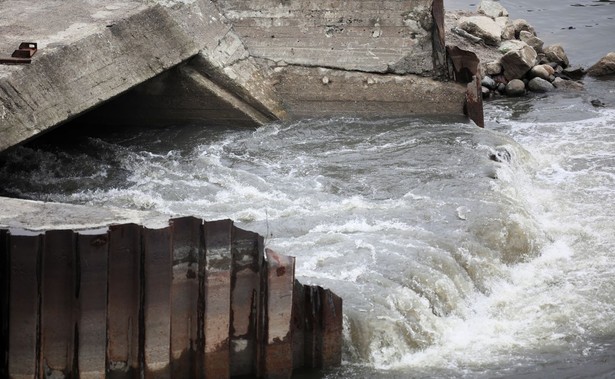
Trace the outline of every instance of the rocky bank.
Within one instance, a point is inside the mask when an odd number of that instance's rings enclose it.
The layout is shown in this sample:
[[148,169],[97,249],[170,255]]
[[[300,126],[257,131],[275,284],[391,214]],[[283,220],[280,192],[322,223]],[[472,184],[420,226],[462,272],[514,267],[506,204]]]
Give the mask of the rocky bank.
[[583,90],[584,86],[581,80],[585,75],[596,76],[610,75],[615,73],[615,53],[610,53],[588,70],[571,64],[562,46],[558,44],[546,46],[532,26],[525,19],[512,19],[507,10],[496,0],[482,0],[474,12],[459,11],[446,13],[445,20],[447,31],[446,40],[448,45],[455,45],[462,49],[474,52],[480,60],[480,71],[483,99],[501,95],[512,96],[522,96],[530,92],[541,93],[559,90],[577,91]]

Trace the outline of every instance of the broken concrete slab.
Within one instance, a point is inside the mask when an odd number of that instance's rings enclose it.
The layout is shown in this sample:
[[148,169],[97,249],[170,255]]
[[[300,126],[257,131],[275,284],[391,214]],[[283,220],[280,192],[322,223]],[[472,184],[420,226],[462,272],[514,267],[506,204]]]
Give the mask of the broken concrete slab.
[[[0,66],[0,95],[3,100],[0,110],[0,151],[23,142],[116,99],[123,106],[107,108],[94,119],[111,123],[106,114],[114,114],[124,125],[132,122],[173,124],[192,120],[255,126],[274,120],[305,116],[335,116],[367,109],[369,114],[383,117],[463,112],[463,86],[447,83],[447,64],[445,55],[442,0],[359,2],[348,8],[326,0],[307,2],[252,1],[248,3],[235,0],[152,1],[130,0],[99,5],[75,2],[69,5],[57,0],[26,6],[19,0],[3,1],[2,19],[9,20],[0,31],[11,37],[6,40],[12,44],[21,39],[37,39],[40,47],[35,60],[26,67]],[[344,94],[346,100],[333,102],[321,86],[306,86],[301,93],[287,91],[281,83],[300,82],[307,79],[300,76],[312,69],[332,69],[337,85],[350,80],[339,88],[353,90],[361,82],[388,82],[386,86],[372,86],[373,92],[363,90]],[[328,106],[318,108],[317,114],[307,112],[312,103],[303,104],[300,100],[321,97]],[[37,30],[19,25],[36,24],[39,18],[45,18]],[[379,74],[392,80],[370,80],[371,74]],[[389,102],[389,92],[404,96]],[[9,15],[20,12],[19,24]],[[402,88],[391,90],[398,81]]]

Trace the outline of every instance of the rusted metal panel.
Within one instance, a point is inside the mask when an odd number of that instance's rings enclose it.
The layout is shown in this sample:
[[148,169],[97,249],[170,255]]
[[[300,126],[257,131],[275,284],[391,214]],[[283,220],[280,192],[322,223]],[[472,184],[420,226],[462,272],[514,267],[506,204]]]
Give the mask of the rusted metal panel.
[[342,300],[329,290],[318,286],[304,286],[305,292],[305,367],[322,369],[341,365],[342,318]]
[[264,372],[264,377],[271,378],[290,378],[293,370],[293,356],[292,327],[291,322],[292,318],[295,259],[291,257],[280,255],[267,248],[266,253],[266,274],[267,278],[265,327]]
[[172,252],[170,227],[162,229],[143,229],[144,277],[144,302],[143,306],[144,320],[144,362],[145,378],[170,378],[170,366],[171,310]]
[[31,63],[31,57],[36,53],[37,49],[37,43],[27,42],[22,42],[16,50],[12,53],[10,58],[0,58],[0,63],[9,64],[18,64]]
[[107,232],[89,234],[79,234],[77,238],[78,280],[77,294],[79,305],[78,330],[78,374],[80,379],[105,379],[106,333],[107,307],[107,265],[109,241],[109,236]]
[[321,334],[322,368],[328,368],[338,366],[341,364],[342,353],[341,348],[342,346],[343,330],[342,299],[338,296],[328,289],[324,289],[318,286],[318,290],[321,301]]
[[304,286],[297,280],[294,281],[293,296],[292,323],[292,339],[293,361],[293,368],[295,369],[305,367],[305,293]]
[[9,271],[11,283],[9,289],[9,341],[8,364],[9,378],[33,378],[38,376],[38,336],[40,305],[39,289],[40,281],[38,275],[42,245],[42,237],[37,235],[11,235],[9,243],[9,258],[10,262]]
[[140,343],[139,337],[140,333],[141,277],[141,227],[135,224],[127,224],[125,225],[111,226],[109,232],[108,277],[107,332],[107,371],[109,376],[115,378],[128,378],[137,377],[139,373]]
[[134,224],[111,226],[108,231],[94,231],[78,234],[71,231],[48,231],[44,237],[34,234],[11,235],[6,231],[0,231],[0,257],[6,271],[0,271],[0,288],[9,322],[3,335],[8,339],[3,377],[26,378],[44,377],[123,378],[185,377],[190,378],[226,378],[233,376],[288,378],[297,367],[327,368],[341,363],[342,299],[319,287],[303,286],[294,279],[294,259],[268,250],[265,263],[263,238],[255,233],[235,228],[230,220],[203,223],[198,219],[188,217],[171,221],[171,227],[156,230],[143,228]]
[[232,259],[233,263],[232,272],[231,317],[231,333],[230,337],[231,347],[231,376],[247,375],[255,373],[257,369],[257,348],[256,344],[257,324],[259,318],[260,290],[261,285],[260,271],[263,264],[263,254],[258,248],[258,234],[233,227],[232,238]]
[[199,378],[203,376],[202,367],[204,341],[202,337],[202,326],[197,322],[203,319],[203,307],[201,296],[203,292],[204,278],[200,272],[204,263],[204,239],[202,227],[202,220],[192,217],[186,217],[171,220],[173,251],[171,301],[171,375],[175,378]]
[[467,84],[466,99],[466,112],[469,118],[476,123],[477,126],[484,128],[484,121],[483,102],[481,85],[481,81],[478,76],[474,76],[472,82]]
[[304,367],[309,368],[318,368],[322,367],[321,353],[318,338],[321,332],[320,323],[320,297],[318,294],[318,288],[315,286],[310,286],[306,285],[304,288],[304,315],[305,319],[304,330],[304,353]]
[[480,60],[474,52],[468,51],[461,49],[456,46],[447,46],[447,53],[450,61],[449,68],[452,77],[458,82],[463,83],[467,83],[466,96],[466,101],[464,110],[468,117],[476,123],[480,127],[484,127],[484,119],[483,106],[479,68]]
[[204,227],[206,254],[205,300],[204,319],[205,350],[204,369],[206,378],[230,378],[230,343],[229,336],[230,332],[231,292],[231,271],[232,265],[231,242],[232,220],[222,220],[213,222],[205,222]]
[[4,378],[8,377],[8,321],[9,299],[9,242],[9,235],[8,230],[0,230],[0,377]]
[[75,272],[75,236],[72,230],[55,230],[46,232],[43,246],[41,280],[41,327],[40,331],[41,347],[40,357],[41,373],[44,377],[66,377],[72,374],[74,351],[75,323],[73,311],[76,297]]

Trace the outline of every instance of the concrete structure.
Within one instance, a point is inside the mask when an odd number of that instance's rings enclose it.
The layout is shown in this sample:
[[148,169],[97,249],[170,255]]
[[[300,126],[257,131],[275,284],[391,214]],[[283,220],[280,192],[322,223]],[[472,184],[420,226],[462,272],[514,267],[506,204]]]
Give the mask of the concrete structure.
[[329,0],[300,1],[272,0],[239,1],[235,0],[129,0],[98,3],[83,0],[32,2],[20,0],[4,0],[0,9],[0,55],[8,55],[23,42],[36,42],[39,48],[29,65],[0,65],[0,151],[29,139],[97,108],[87,121],[103,123],[173,123],[191,121],[245,125],[258,125],[275,119],[339,115],[372,116],[394,116],[463,113],[466,86],[447,81],[447,64],[445,56],[442,0],[333,1]]
[[[242,376],[273,378],[290,378],[295,368],[326,368],[341,364],[342,322],[342,300],[330,291],[317,286],[303,286],[294,279],[294,259],[264,249],[262,237],[234,226],[230,220],[207,222],[189,216],[172,220],[163,228],[147,228],[134,224],[117,224],[99,229],[76,232],[69,229],[55,229],[39,232],[0,228],[0,292],[1,296],[0,323],[0,376],[10,378],[138,378],[224,378]],[[76,207],[75,214],[88,213],[88,207]],[[32,207],[40,207],[40,203],[30,203]]]

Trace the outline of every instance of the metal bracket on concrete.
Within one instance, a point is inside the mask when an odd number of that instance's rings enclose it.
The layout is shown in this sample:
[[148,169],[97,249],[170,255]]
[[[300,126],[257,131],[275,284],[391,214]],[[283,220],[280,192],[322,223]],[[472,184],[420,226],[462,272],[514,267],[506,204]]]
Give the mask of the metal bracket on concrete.
[[36,53],[37,49],[37,43],[31,42],[22,42],[19,46],[12,54],[10,58],[0,58],[0,64],[27,64],[31,63],[32,56]]

